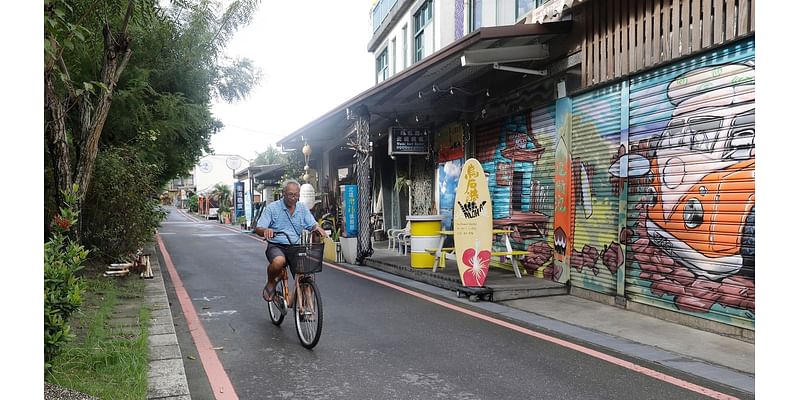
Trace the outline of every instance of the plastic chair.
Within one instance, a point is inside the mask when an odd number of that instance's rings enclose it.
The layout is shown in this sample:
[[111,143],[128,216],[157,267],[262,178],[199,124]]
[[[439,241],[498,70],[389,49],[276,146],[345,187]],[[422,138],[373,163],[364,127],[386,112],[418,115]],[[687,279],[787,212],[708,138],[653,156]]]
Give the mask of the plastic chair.
[[410,234],[410,224],[408,221],[405,228],[399,229],[388,229],[387,234],[389,238],[389,242],[388,247],[390,249],[394,249],[401,250],[399,246],[399,235],[404,233],[406,234]]

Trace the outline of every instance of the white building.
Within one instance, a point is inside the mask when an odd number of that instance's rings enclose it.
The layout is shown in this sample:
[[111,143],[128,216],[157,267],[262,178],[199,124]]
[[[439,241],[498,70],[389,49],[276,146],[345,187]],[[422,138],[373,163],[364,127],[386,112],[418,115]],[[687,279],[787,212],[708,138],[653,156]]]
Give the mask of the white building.
[[216,184],[221,183],[226,185],[233,191],[233,183],[237,180],[234,176],[236,172],[249,167],[250,161],[238,155],[231,155],[213,154],[202,157],[194,167],[193,172],[194,182],[197,194],[206,194],[211,192]]
[[375,57],[375,80],[377,84],[402,71],[478,28],[508,25],[513,25],[522,21],[547,0],[380,0],[375,3],[370,11],[371,31],[373,35],[368,44],[368,49]]

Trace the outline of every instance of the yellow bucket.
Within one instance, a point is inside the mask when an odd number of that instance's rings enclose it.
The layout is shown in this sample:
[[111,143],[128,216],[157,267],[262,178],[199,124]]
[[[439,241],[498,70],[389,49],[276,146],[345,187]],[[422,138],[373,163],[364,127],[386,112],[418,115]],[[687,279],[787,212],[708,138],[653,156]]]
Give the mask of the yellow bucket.
[[419,268],[432,269],[434,264],[434,256],[424,250],[426,249],[435,248],[439,245],[442,216],[438,215],[424,215],[422,216],[410,216],[406,218],[410,223],[410,231],[411,235],[410,242],[410,260],[412,268]]

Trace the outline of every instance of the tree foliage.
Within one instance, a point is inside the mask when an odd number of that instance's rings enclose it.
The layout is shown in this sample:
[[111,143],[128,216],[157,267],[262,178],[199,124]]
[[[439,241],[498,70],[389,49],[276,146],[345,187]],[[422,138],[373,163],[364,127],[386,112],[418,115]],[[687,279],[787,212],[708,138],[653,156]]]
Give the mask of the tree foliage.
[[263,152],[259,153],[252,163],[254,165],[268,165],[285,164],[288,160],[287,154],[283,153],[278,149],[271,145]]
[[163,7],[164,1],[154,0],[45,0],[45,114],[46,160],[50,165],[45,175],[55,190],[45,191],[57,198],[49,204],[61,204],[60,191],[78,183],[78,204],[81,209],[90,206],[83,201],[89,188],[98,152],[123,145],[136,154],[139,161],[158,166],[155,185],[164,184],[175,176],[185,174],[204,152],[210,152],[209,140],[223,125],[210,114],[212,100],[234,101],[244,99],[260,80],[260,71],[247,59],[229,59],[225,54],[225,47],[236,31],[251,22],[260,0],[174,0]]
[[144,161],[139,151],[129,147],[107,149],[99,154],[95,165],[96,173],[84,202],[91,206],[84,209],[84,223],[83,242],[88,247],[94,249],[93,254],[107,261],[117,261],[128,260],[148,241],[152,239],[153,233],[166,216],[158,201],[160,186],[156,184],[160,170],[159,166]]

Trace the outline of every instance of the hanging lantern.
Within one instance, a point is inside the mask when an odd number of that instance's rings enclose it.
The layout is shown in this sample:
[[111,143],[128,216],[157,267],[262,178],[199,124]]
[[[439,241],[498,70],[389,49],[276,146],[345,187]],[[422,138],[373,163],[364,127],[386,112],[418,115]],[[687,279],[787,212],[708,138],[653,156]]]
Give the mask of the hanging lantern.
[[312,209],[315,203],[315,190],[313,186],[309,183],[304,183],[300,188],[300,192],[299,201],[301,202],[310,210]]

